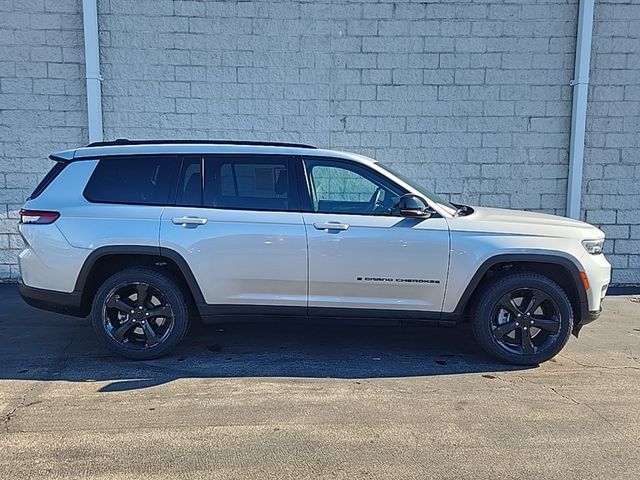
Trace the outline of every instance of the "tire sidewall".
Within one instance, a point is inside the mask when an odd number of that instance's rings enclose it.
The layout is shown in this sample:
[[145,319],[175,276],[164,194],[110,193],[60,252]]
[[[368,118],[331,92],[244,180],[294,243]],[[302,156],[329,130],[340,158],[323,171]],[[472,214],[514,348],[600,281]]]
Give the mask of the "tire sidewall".
[[[527,273],[515,273],[502,278],[487,288],[482,294],[477,306],[472,323],[474,335],[482,348],[492,356],[501,360],[518,365],[535,365],[546,361],[552,358],[560,352],[566,344],[570,336],[573,326],[573,310],[569,299],[563,289],[549,278],[539,274]],[[492,316],[499,300],[503,295],[521,288],[533,288],[538,289],[549,295],[557,304],[560,316],[560,330],[552,347],[545,351],[529,355],[516,354],[505,350],[494,337],[492,331]]]
[[[157,358],[170,352],[185,335],[189,324],[189,317],[187,305],[183,294],[179,287],[169,278],[162,273],[154,270],[142,268],[130,268],[117,273],[108,278],[99,288],[93,300],[91,317],[94,330],[100,339],[113,351],[118,354],[134,360],[144,360]],[[105,330],[103,315],[106,300],[112,291],[121,287],[136,282],[145,282],[162,293],[170,304],[174,315],[172,328],[170,333],[162,342],[155,346],[141,350],[130,349],[116,342]]]

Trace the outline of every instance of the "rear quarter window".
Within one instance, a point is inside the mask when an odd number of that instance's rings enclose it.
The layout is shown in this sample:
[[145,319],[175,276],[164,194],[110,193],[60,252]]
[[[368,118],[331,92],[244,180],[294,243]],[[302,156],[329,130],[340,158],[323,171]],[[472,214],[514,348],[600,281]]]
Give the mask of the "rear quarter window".
[[65,168],[66,163],[62,162],[56,162],[54,165],[44,177],[34,190],[27,200],[35,199],[42,194],[45,190]]
[[114,157],[104,158],[100,160],[85,188],[84,193],[85,198],[91,202],[100,203],[135,204],[142,205],[168,205],[176,180],[179,168],[178,159],[174,156],[137,156],[135,157]]

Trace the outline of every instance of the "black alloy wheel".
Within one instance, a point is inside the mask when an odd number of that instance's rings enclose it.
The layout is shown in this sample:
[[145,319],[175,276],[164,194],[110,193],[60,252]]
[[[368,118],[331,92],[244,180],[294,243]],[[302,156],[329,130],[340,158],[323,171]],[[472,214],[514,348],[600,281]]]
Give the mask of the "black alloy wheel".
[[103,319],[105,331],[114,341],[133,349],[144,349],[153,347],[160,343],[170,334],[174,324],[174,314],[171,305],[161,292],[147,283],[141,282],[135,282],[114,288],[108,296],[103,309]]
[[106,279],[96,293],[93,302],[91,316],[94,330],[110,349],[125,357],[140,360],[157,358],[170,352],[185,335],[189,325],[189,311],[187,302],[179,285],[163,271],[144,267],[130,267],[119,272]]
[[498,302],[492,316],[492,334],[497,343],[509,352],[517,354],[530,354],[541,353],[554,344],[555,338],[559,334],[561,325],[559,307],[552,297],[541,290],[533,288],[520,288],[505,294]]
[[473,333],[478,343],[487,353],[496,358],[517,365],[534,365],[549,360],[559,353],[569,339],[573,326],[573,307],[566,293],[556,282],[541,274],[529,272],[515,272],[497,278],[483,288],[476,301],[471,320]]

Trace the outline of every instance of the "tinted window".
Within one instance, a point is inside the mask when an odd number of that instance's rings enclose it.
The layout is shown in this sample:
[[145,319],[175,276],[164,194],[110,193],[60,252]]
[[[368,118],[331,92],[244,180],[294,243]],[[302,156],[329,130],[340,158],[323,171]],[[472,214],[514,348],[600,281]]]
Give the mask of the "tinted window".
[[28,199],[34,199],[38,197],[53,181],[62,171],[65,167],[67,163],[60,162],[56,162],[54,165],[41,181],[36,187],[31,195]]
[[177,188],[176,204],[182,206],[193,206],[195,207],[202,206],[203,198],[203,185],[201,173],[202,157],[184,157],[182,164],[182,169]]
[[220,208],[259,210],[269,210],[284,211],[297,208],[295,195],[291,194],[289,187],[291,174],[289,157],[283,156],[266,156],[224,155],[205,158],[205,179],[204,206]]
[[400,188],[390,183],[382,176],[366,168],[343,162],[320,159],[306,159],[305,163],[312,197],[312,210],[319,213],[337,213],[387,215],[391,213],[391,209],[397,202],[403,193]]
[[162,205],[167,205],[178,171],[178,162],[175,157],[159,156],[139,156],[135,157],[125,157],[105,158],[100,160],[85,189],[84,194],[87,199],[93,202]]

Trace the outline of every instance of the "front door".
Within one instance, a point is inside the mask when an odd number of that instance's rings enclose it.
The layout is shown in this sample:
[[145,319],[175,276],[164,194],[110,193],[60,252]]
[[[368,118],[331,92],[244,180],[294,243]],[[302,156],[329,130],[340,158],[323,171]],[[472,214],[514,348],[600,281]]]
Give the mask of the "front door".
[[291,312],[305,313],[307,297],[307,251],[305,231],[296,188],[290,188],[294,181],[291,157],[279,155],[249,155],[235,154],[185,157],[182,162],[175,205],[166,208],[162,216],[160,236],[161,248],[174,250],[186,260],[203,294],[205,303],[219,308],[211,313],[223,313],[227,312],[252,313],[252,309],[236,307],[265,306],[299,307]]
[[425,219],[404,218],[393,214],[393,207],[401,195],[407,192],[376,171],[365,166],[329,158],[305,157],[304,162],[302,189],[308,191],[309,201],[303,216],[308,239],[309,257],[309,311],[313,314],[361,315],[361,309],[416,311],[441,313],[448,268],[449,234],[446,220],[436,216]]

